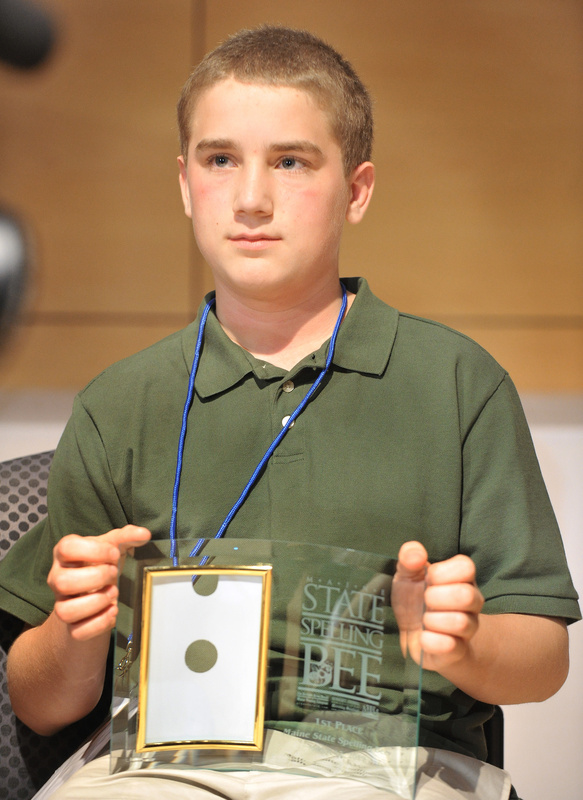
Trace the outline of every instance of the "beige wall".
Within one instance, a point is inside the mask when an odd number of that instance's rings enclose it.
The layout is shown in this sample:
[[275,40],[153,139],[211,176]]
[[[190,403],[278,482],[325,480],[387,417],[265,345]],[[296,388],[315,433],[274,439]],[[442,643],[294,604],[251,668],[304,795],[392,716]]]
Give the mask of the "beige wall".
[[343,274],[364,274],[383,298],[400,309],[434,318],[467,332],[487,347],[510,371],[521,390],[583,390],[583,9],[578,0],[414,0],[295,0],[294,4],[269,0],[163,0],[43,0],[61,22],[60,46],[44,69],[27,76],[0,66],[0,203],[18,211],[29,223],[37,248],[37,270],[25,320],[0,362],[1,387],[78,387],[112,361],[158,339],[188,321],[211,282],[182,214],[176,181],[174,103],[192,62],[232,31],[266,21],[307,27],[324,36],[351,60],[375,96],[377,127],[375,159],[379,171],[376,195],[365,222],[347,232],[342,255]]

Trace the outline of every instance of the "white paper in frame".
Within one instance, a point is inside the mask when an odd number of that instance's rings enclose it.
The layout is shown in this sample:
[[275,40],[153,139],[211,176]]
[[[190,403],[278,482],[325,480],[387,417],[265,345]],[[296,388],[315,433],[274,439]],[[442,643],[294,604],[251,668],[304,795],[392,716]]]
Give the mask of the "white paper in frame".
[[136,752],[189,748],[222,748],[244,750],[260,750],[263,745],[264,714],[271,590],[271,566],[148,568],[144,570],[138,715]]

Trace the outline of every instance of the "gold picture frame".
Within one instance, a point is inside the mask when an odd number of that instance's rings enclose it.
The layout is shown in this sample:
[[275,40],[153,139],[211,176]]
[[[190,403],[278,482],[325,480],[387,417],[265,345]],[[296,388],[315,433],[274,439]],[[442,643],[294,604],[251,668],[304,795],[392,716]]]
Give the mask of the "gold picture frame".
[[146,567],[144,571],[136,752],[182,749],[213,749],[262,750],[263,737],[272,573],[271,566],[211,566]]

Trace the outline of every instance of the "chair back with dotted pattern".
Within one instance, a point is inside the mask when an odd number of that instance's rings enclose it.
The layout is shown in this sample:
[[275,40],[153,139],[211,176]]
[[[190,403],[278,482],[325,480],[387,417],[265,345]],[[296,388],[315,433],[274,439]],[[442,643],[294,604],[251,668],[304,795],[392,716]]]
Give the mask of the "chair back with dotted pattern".
[[[30,800],[56,769],[84,740],[104,716],[103,703],[88,717],[52,737],[44,737],[37,735],[15,717],[10,704],[6,676],[6,661],[9,648],[21,630],[23,623],[0,609],[0,800]],[[48,475],[53,453],[45,452],[0,463],[0,559],[4,557],[16,541],[47,514],[46,500]]]

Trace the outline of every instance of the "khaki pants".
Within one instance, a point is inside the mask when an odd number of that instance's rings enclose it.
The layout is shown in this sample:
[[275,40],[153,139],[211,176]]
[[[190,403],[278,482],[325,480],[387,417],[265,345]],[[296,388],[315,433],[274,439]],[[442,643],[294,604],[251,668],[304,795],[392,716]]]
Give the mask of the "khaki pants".
[[[143,769],[109,774],[109,755],[88,763],[51,796],[51,800],[171,800],[267,800],[378,800],[402,800],[403,795],[359,780],[319,775],[292,774],[279,769],[224,772],[206,769],[158,768],[154,770]],[[419,748],[417,766],[418,779],[415,800],[508,800],[511,785],[508,774],[490,765],[447,751]]]

